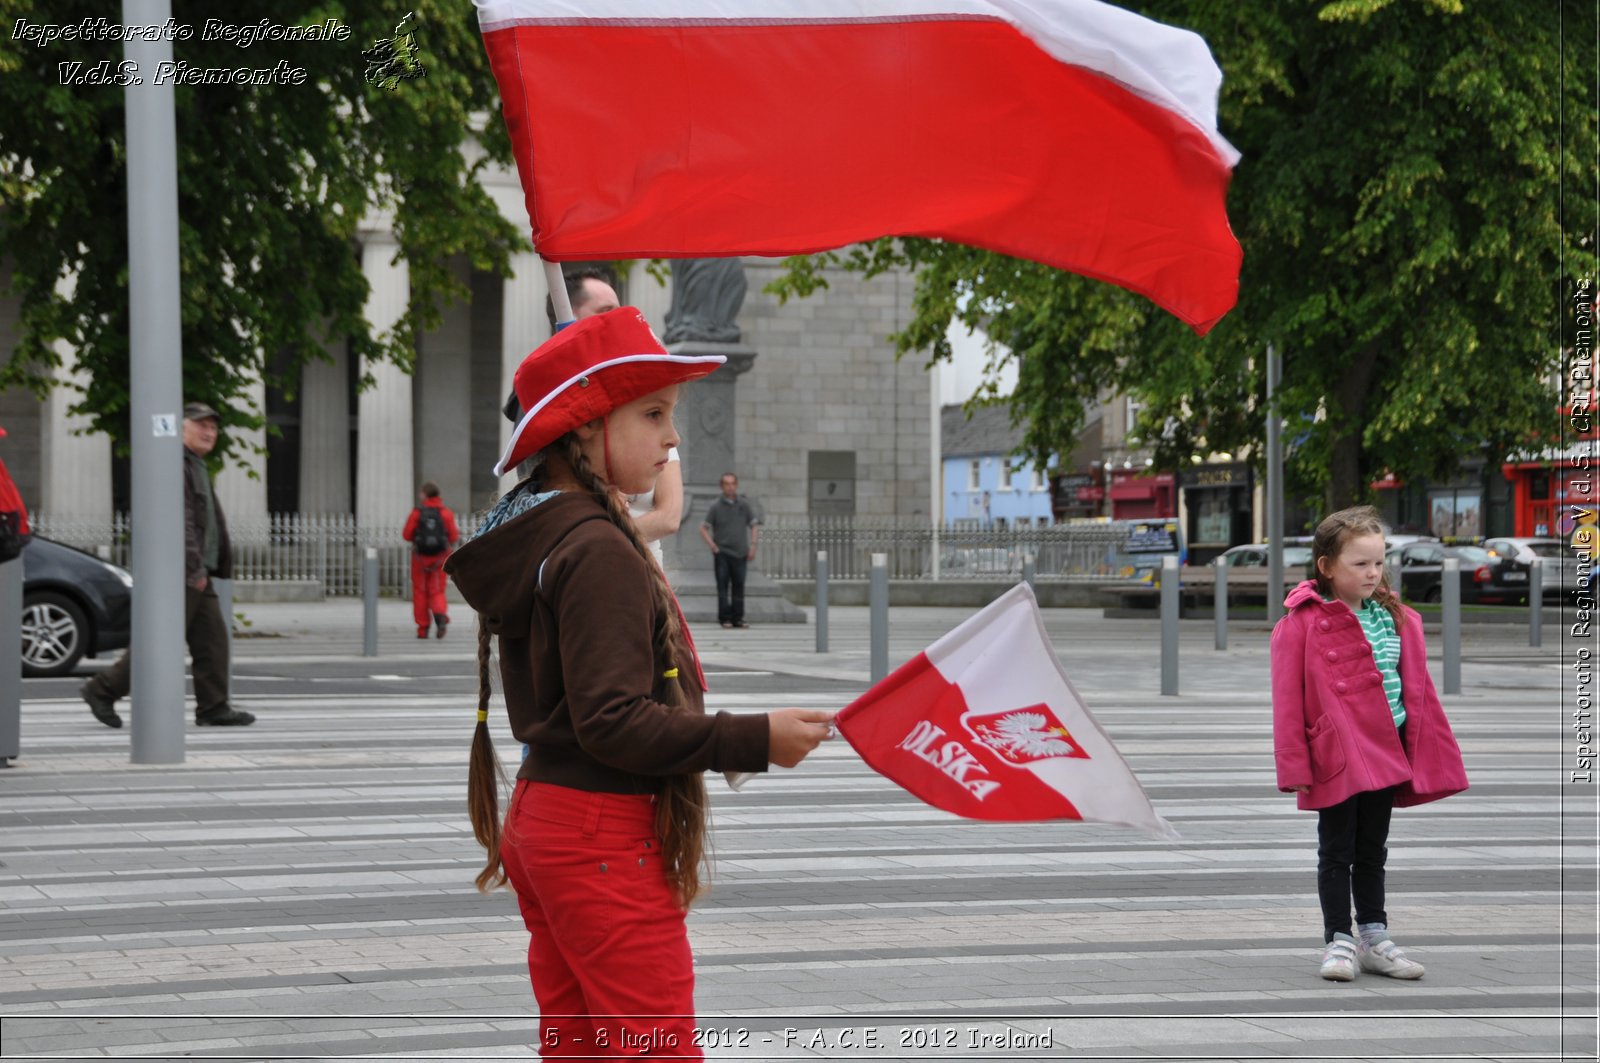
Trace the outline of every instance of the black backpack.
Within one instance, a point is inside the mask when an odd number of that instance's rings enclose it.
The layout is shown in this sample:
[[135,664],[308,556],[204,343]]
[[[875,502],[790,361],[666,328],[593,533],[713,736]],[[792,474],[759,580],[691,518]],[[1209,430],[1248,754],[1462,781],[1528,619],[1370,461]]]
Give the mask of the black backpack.
[[432,506],[418,507],[418,520],[414,531],[413,542],[417,553],[424,556],[433,556],[444,552],[449,544],[442,515],[438,507]]

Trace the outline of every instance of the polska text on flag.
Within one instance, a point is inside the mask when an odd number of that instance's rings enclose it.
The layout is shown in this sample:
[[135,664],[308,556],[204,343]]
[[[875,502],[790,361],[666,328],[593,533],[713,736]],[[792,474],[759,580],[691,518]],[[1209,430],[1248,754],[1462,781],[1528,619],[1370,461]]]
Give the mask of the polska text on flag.
[[837,714],[837,728],[872,768],[931,805],[968,818],[995,820],[1075,819],[1125,825],[1174,841],[1178,833],[1155,811],[1138,780],[1071,684],[1050,646],[1031,588],[1021,583],[950,632]]
[[1102,279],[1143,294],[1203,334],[1236,302],[1241,251],[1225,216],[1226,191],[1238,154],[1216,129],[1221,73],[1201,37],[1096,0],[651,0],[475,0],[526,197],[535,249],[549,261],[804,254],[884,236],[939,237]]

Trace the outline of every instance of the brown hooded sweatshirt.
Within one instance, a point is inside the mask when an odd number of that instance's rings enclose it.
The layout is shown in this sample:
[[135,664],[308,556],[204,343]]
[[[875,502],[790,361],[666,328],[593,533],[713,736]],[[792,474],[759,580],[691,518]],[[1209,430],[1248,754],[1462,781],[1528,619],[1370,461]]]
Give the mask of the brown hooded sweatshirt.
[[[592,792],[657,793],[663,776],[706,770],[751,772],[767,770],[768,726],[766,715],[704,714],[704,694],[691,650],[670,662],[654,660],[652,635],[656,609],[646,563],[596,500],[584,493],[564,492],[460,547],[445,564],[446,572],[499,641],[501,673],[512,733],[531,749],[517,777]],[[674,708],[658,700],[671,682],[680,683],[691,708]],[[675,666],[678,679],[664,678],[663,672]]]

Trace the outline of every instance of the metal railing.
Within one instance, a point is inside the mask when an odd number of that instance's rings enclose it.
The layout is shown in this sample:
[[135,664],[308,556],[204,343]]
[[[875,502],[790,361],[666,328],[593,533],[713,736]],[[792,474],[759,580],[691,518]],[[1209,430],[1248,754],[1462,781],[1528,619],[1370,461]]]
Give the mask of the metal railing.
[[933,528],[925,518],[772,517],[761,525],[758,565],[765,574],[776,579],[811,579],[818,550],[828,551],[831,579],[867,579],[873,554],[886,554],[890,579],[933,579],[936,556],[939,580],[1021,579],[1025,557],[1032,556],[1038,580],[1113,579],[1129,575],[1132,561],[1124,551],[1127,529],[1111,523],[1053,525],[1049,527],[970,529]]
[[[381,529],[359,528],[352,514],[316,515],[285,513],[262,518],[229,520],[235,581],[317,582],[329,596],[361,596],[363,550],[368,546],[378,549],[380,592],[385,595],[409,595],[411,546],[402,539],[400,525]],[[128,515],[119,513],[106,520],[38,515],[31,521],[37,534],[90,552],[120,566],[131,567],[131,526]],[[481,519],[481,514],[457,516],[463,539],[472,535]]]
[[[1134,559],[1125,551],[1128,529],[1117,523],[1064,524],[1045,527],[973,529],[932,528],[924,518],[774,517],[762,524],[758,567],[776,579],[812,579],[817,551],[828,550],[831,579],[867,579],[873,553],[886,554],[891,580],[934,579],[934,556],[938,554],[938,578],[945,580],[1020,580],[1025,558],[1032,557],[1037,580],[1114,579],[1130,576]],[[377,548],[381,593],[409,595],[410,546],[401,539],[399,524],[379,529],[357,527],[355,516],[284,513],[256,519],[231,519],[229,525],[236,581],[315,581],[329,596],[360,596],[363,550]],[[97,520],[39,514],[33,521],[37,533],[129,567],[131,522],[125,513]],[[473,535],[484,513],[457,515],[463,541]]]

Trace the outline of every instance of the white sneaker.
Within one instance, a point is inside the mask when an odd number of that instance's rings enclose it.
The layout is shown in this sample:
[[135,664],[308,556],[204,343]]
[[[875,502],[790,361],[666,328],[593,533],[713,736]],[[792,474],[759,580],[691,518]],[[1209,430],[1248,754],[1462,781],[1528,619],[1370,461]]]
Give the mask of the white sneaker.
[[1354,980],[1357,969],[1357,946],[1355,941],[1349,934],[1337,933],[1332,941],[1326,944],[1320,970],[1321,977],[1328,980],[1347,982]]
[[1358,945],[1359,964],[1362,970],[1400,979],[1412,980],[1421,978],[1425,972],[1424,965],[1406,957],[1403,950],[1387,937],[1370,945],[1364,941]]

